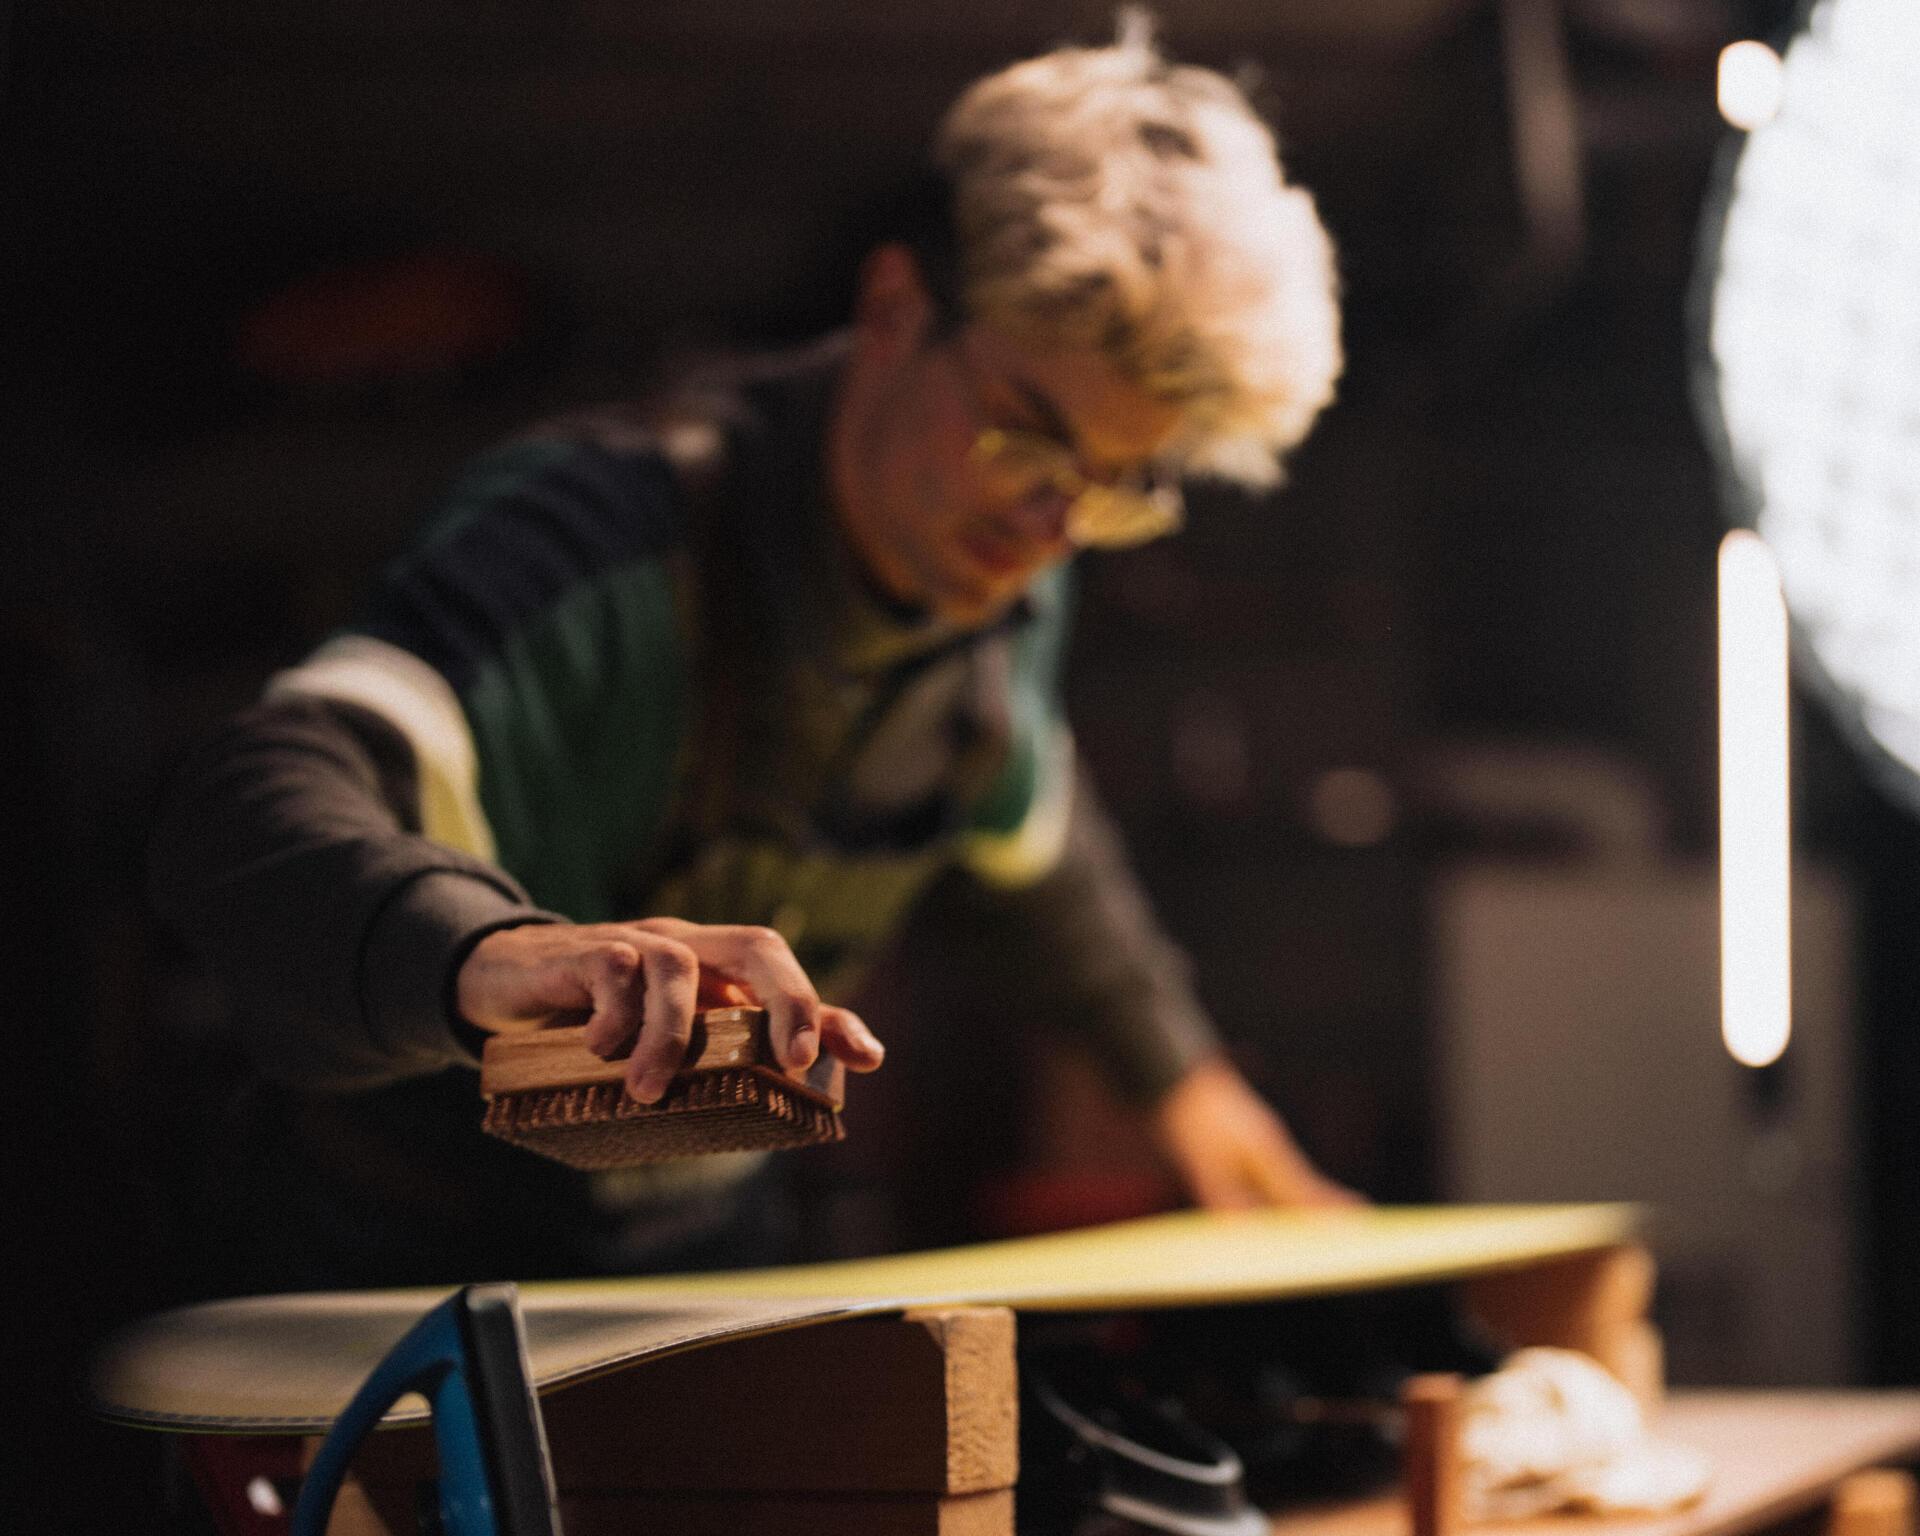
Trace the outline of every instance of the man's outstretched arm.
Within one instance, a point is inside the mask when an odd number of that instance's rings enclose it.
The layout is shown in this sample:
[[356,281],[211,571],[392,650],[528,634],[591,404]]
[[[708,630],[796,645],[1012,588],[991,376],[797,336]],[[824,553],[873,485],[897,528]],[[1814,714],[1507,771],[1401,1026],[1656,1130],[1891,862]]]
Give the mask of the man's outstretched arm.
[[1195,1203],[1216,1209],[1270,1204],[1320,1206],[1356,1203],[1361,1198],[1318,1173],[1281,1120],[1231,1063],[1191,984],[1189,959],[1161,928],[1089,780],[1076,774],[1064,842],[1053,868],[1030,884],[981,891],[996,935],[995,950],[1018,974],[1017,984],[1039,1012],[1091,1047],[1122,1097],[1144,1110],[1163,1149]]
[[857,1071],[877,1068],[884,1052],[854,1013],[821,1003],[783,941],[767,930],[706,927],[664,919],[579,926],[535,907],[512,878],[490,863],[420,836],[416,762],[405,735],[376,712],[339,700],[292,695],[272,700],[236,720],[182,774],[152,839],[151,868],[155,907],[184,934],[235,996],[243,1045],[267,1076],[323,1093],[369,1088],[473,1061],[480,1034],[538,1025],[562,1010],[591,1012],[594,1047],[609,1057],[632,1053],[629,1082],[638,1096],[655,1099],[689,1038],[692,1011],[732,985],[769,1008],[777,1048],[790,1066],[804,1069],[824,1047]]

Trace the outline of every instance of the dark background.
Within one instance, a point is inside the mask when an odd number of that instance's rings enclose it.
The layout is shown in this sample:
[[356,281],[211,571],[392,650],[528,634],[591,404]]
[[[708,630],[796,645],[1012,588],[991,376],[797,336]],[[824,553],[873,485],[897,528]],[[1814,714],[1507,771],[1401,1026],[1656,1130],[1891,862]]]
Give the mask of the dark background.
[[[839,316],[850,219],[909,167],[941,109],[971,77],[1061,40],[1108,36],[1107,9],[1065,0],[984,0],[961,11],[894,3],[330,0],[47,0],[8,17],[0,114],[0,688],[11,1041],[9,1396],[25,1501],[9,1528],[146,1528],[163,1474],[149,1441],[89,1426],[71,1405],[73,1362],[99,1332],[182,1291],[172,1191],[227,1068],[205,1039],[220,1003],[144,910],[144,825],[178,753],[336,625],[464,456],[545,409],[631,392],[670,352],[817,331]],[[1651,784],[1674,852],[1713,847],[1712,585],[1719,502],[1688,403],[1685,305],[1703,196],[1725,130],[1712,106],[1715,55],[1733,37],[1780,35],[1786,0],[1169,0],[1160,16],[1172,54],[1240,73],[1277,127],[1290,171],[1314,190],[1341,252],[1350,363],[1339,399],[1273,499],[1197,493],[1190,530],[1172,545],[1088,560],[1071,695],[1082,747],[1239,1058],[1332,1173],[1385,1200],[1431,1196],[1436,1176],[1419,892],[1431,861],[1472,837],[1426,794],[1426,764],[1450,742],[1511,738],[1586,745],[1628,762]],[[922,923],[870,997],[897,1070],[857,1148],[798,1167],[822,1250],[944,1240],[1008,1226],[1029,1172],[1074,1157],[1123,1169],[1085,1199],[1139,1199],[1158,1175],[1070,1060],[1016,1074],[953,1018],[954,965]],[[1920,1375],[1902,1223],[1915,1160],[1895,1139],[1911,977],[1913,829],[1869,793],[1817,717],[1802,719],[1803,836],[1845,864],[1866,893],[1871,1371],[1886,1380]],[[1336,768],[1389,791],[1392,825],[1355,840],[1315,800]],[[314,339],[345,313],[372,334],[361,356],[327,364]],[[390,318],[451,305],[455,319],[421,334]]]

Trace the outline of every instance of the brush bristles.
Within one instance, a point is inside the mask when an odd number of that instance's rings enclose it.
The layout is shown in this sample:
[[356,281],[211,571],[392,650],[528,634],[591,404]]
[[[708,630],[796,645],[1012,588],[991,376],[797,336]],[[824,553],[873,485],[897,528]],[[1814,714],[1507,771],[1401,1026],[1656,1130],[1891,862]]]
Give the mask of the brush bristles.
[[843,1139],[844,1129],[839,1113],[827,1104],[783,1087],[778,1080],[751,1068],[693,1073],[674,1080],[662,1100],[648,1105],[628,1097],[619,1082],[498,1094],[489,1104],[482,1125],[488,1133],[580,1169],[603,1169],[728,1151],[769,1150]]

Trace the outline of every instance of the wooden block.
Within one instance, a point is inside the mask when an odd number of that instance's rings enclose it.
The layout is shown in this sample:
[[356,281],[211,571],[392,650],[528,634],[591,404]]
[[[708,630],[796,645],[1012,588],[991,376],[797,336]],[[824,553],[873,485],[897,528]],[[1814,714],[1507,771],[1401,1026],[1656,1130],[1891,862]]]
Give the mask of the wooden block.
[[[558,1486],[563,1495],[628,1493],[908,1494],[950,1497],[1010,1488],[1019,1468],[1013,1313],[1005,1308],[954,1307],[836,1322],[738,1340],[642,1363],[550,1394],[541,1403]],[[434,1467],[429,1429],[384,1431],[368,1440],[354,1469],[379,1506],[395,1508]]]
[[[606,1061],[584,1046],[585,1026],[578,1025],[494,1034],[485,1043],[481,1083],[482,1096],[489,1099],[504,1092],[622,1082],[629,1062],[625,1056]],[[734,1007],[703,1010],[695,1015],[692,1032],[680,1069],[683,1073],[773,1064],[765,1009]]]
[[1402,1403],[1406,1413],[1406,1434],[1403,1448],[1405,1493],[1413,1536],[1456,1536],[1461,1524],[1461,1466],[1460,1431],[1463,1412],[1463,1380],[1458,1374],[1413,1375],[1402,1387]]
[[416,1529],[415,1506],[409,1489],[404,1502],[390,1495],[376,1501],[352,1474],[348,1474],[341,1482],[326,1528],[326,1536],[408,1536]]
[[1832,1496],[1825,1536],[1915,1536],[1916,1482],[1913,1473],[1897,1469],[1872,1469],[1852,1474],[1840,1482]]
[[[623,1493],[564,1495],[560,1501],[561,1524],[568,1536],[846,1536],[1014,1536],[1014,1492],[1011,1488],[949,1497],[920,1494],[838,1494]],[[343,1484],[327,1529],[327,1536],[411,1536],[419,1528],[413,1490],[393,1487],[368,1490],[350,1476]]]
[[562,1497],[560,1514],[567,1536],[762,1536],[1014,1536],[1014,1494],[1011,1488],[954,1497],[926,1495],[765,1495],[633,1494]]
[[1578,1350],[1591,1356],[1631,1390],[1647,1412],[1657,1408],[1664,1392],[1663,1346],[1658,1332],[1647,1319],[1655,1278],[1655,1263],[1645,1247],[1631,1242],[1474,1278],[1465,1283],[1468,1304],[1490,1330],[1512,1347],[1544,1345]]
[[[325,1536],[412,1536],[417,1527],[414,1478],[428,1479],[434,1476],[435,1458],[428,1432],[421,1432],[417,1467],[411,1469],[407,1484],[370,1488],[362,1483],[353,1467],[342,1476],[327,1523]],[[301,1436],[298,1460],[302,1477],[310,1469],[322,1443],[323,1436]]]
[[963,1307],[920,1311],[791,1330],[666,1358],[552,1394],[543,1404],[559,1485],[564,1491],[733,1489],[742,1491],[964,1494],[1009,1487],[1017,1475],[1017,1393],[1013,1315],[1009,1309]]

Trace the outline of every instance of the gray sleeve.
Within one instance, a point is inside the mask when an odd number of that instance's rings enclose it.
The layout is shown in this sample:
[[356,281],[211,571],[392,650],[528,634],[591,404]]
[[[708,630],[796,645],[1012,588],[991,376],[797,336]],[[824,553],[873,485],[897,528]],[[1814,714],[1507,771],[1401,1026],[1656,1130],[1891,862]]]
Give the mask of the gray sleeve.
[[158,821],[150,849],[151,892],[156,908],[207,962],[233,998],[239,1041],[267,1077],[320,1092],[358,1090],[473,1062],[471,1031],[452,1013],[451,980],[458,963],[485,934],[505,926],[560,920],[533,907],[523,890],[500,869],[422,838],[412,751],[398,731],[370,710],[313,697],[270,701],[239,717],[181,773]]
[[1221,1050],[1219,1039],[1192,986],[1189,959],[1160,926],[1088,778],[1078,774],[1065,845],[1057,865],[1036,883],[1010,890],[977,885],[972,902],[991,927],[991,949],[1002,978],[1037,1018],[1078,1038],[1092,1049],[1114,1086],[1130,1101],[1145,1105],[1156,1102],[1198,1061]]

